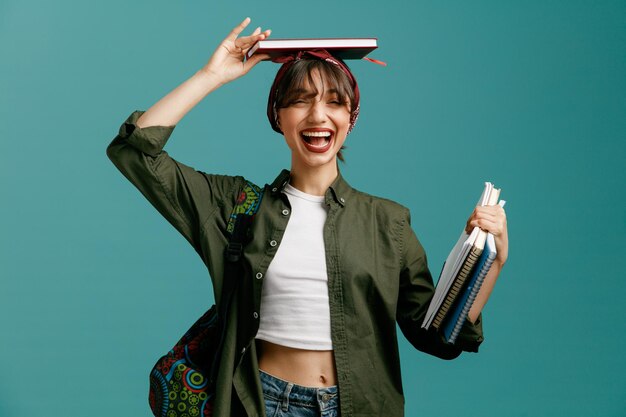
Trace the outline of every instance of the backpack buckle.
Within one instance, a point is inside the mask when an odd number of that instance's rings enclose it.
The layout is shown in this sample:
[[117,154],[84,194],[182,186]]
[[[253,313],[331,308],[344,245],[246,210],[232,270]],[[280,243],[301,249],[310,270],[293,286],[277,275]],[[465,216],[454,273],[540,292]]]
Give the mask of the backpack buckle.
[[226,251],[225,256],[227,261],[230,262],[237,262],[240,260],[243,250],[243,244],[238,242],[229,242],[228,246],[226,247]]

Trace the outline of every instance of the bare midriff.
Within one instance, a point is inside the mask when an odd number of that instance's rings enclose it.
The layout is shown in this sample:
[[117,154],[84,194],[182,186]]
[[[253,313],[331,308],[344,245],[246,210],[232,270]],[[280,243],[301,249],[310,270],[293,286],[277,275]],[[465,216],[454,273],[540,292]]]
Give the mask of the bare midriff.
[[333,350],[328,350],[324,351],[299,349],[278,345],[267,341],[256,339],[257,353],[260,369],[278,378],[300,385],[308,387],[328,387],[337,384],[336,371]]

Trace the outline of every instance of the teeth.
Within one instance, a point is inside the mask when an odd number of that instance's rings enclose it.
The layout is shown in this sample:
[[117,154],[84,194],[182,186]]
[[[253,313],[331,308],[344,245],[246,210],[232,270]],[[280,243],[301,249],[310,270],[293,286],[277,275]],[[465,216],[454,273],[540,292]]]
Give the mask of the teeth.
[[331,133],[327,131],[320,132],[306,131],[305,131],[301,133],[303,136],[312,137],[328,137],[332,134]]

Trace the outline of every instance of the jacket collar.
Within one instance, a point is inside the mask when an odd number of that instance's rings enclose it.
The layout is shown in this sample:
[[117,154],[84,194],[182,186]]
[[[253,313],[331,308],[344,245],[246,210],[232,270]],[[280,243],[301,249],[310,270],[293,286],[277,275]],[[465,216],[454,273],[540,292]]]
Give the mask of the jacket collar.
[[[330,186],[325,195],[326,199],[326,203],[329,203],[331,199],[343,207],[348,202],[350,193],[352,189],[351,187],[343,178],[339,170],[337,177]],[[280,193],[289,180],[290,176],[290,170],[283,169],[270,186],[270,190],[272,194]]]

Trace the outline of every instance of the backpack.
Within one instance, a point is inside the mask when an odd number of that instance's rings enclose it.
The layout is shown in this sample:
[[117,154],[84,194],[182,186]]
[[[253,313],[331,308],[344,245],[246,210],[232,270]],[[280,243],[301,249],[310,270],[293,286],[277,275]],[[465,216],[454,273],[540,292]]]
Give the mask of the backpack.
[[228,223],[229,240],[224,254],[225,259],[224,282],[220,306],[213,305],[196,321],[169,352],[157,360],[150,374],[149,405],[155,417],[177,417],[185,415],[203,417],[212,417],[216,380],[226,326],[225,319],[231,301],[241,277],[241,258],[252,220],[260,205],[263,191],[252,183],[246,182],[237,199]]

